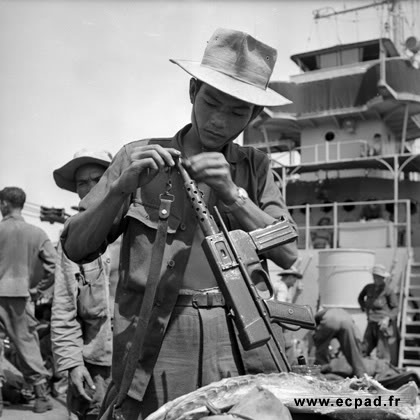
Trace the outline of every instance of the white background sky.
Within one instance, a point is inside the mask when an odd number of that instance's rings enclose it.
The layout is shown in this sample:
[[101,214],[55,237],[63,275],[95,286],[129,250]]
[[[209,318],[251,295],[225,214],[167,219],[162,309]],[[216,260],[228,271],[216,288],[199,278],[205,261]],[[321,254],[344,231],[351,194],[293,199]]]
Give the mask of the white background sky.
[[[169,57],[200,60],[206,43],[216,27],[226,27],[245,31],[278,49],[278,58],[272,79],[287,80],[290,75],[298,73],[298,69],[288,57],[293,54],[343,43],[378,38],[387,16],[383,6],[314,22],[312,11],[327,6],[340,10],[366,4],[372,1],[290,0],[219,1],[195,0],[150,1],[130,0],[0,0],[0,189],[6,186],[18,186],[26,190],[28,202],[50,206],[69,208],[78,203],[77,196],[56,187],[51,172],[68,161],[77,150],[85,147],[109,150],[114,155],[123,144],[133,140],[153,136],[171,136],[189,120],[188,75],[169,61]],[[414,27],[414,13],[420,21],[420,0],[404,0],[403,7],[407,21],[406,34],[420,37],[419,26]],[[36,218],[26,217],[27,221],[40,225],[56,240],[59,226],[39,222]]]

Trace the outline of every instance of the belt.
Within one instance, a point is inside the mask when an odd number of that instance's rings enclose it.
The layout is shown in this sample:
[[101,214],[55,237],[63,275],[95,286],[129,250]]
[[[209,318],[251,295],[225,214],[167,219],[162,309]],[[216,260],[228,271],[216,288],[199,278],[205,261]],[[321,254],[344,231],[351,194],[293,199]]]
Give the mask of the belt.
[[185,295],[183,294],[179,295],[176,304],[178,306],[191,306],[196,308],[200,308],[225,307],[225,301],[223,296],[220,292],[214,293],[206,293],[200,292],[198,293]]

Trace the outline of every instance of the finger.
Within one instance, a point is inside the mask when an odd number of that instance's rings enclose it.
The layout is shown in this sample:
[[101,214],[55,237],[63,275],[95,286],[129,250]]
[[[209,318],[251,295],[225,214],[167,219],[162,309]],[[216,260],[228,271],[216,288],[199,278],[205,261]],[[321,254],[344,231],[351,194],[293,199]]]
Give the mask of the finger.
[[144,169],[148,168],[154,170],[159,171],[160,168],[156,161],[153,157],[149,157],[147,158],[136,160],[134,160],[132,164],[132,168],[138,170],[135,172],[141,173]]
[[164,160],[160,154],[156,150],[152,149],[148,150],[143,150],[139,153],[137,155],[133,160],[140,161],[148,159],[153,159],[158,167],[162,169],[166,166],[166,164]]
[[201,156],[198,158],[195,156],[190,159],[189,163],[191,171],[195,173],[199,173],[209,168],[223,168],[227,170],[231,167],[226,160],[223,155],[221,156],[211,156],[207,157]]
[[84,379],[89,387],[92,389],[96,389],[95,385],[88,371],[86,370],[84,373]]
[[73,381],[73,383],[76,388],[76,389],[80,396],[89,401],[93,401],[85,391],[83,386],[83,382],[82,380],[78,378],[77,380]]
[[159,145],[148,145],[140,148],[136,148],[132,156],[136,159],[142,156],[151,156],[151,152],[154,156],[158,155],[160,160],[163,162],[161,166],[169,165],[170,166],[174,166],[175,164],[173,157],[178,157],[182,154],[179,150],[172,148],[165,148]]
[[196,172],[194,176],[195,180],[198,181],[205,181],[207,183],[211,183],[211,181],[222,181],[224,182],[229,179],[230,175],[230,173],[223,168],[207,168],[200,171]]

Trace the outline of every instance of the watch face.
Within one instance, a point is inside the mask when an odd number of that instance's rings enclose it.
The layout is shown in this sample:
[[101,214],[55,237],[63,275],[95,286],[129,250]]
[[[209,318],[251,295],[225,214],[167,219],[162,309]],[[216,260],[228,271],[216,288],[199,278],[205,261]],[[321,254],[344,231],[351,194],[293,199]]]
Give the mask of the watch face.
[[238,188],[238,193],[240,198],[245,201],[248,197],[248,193],[242,188]]

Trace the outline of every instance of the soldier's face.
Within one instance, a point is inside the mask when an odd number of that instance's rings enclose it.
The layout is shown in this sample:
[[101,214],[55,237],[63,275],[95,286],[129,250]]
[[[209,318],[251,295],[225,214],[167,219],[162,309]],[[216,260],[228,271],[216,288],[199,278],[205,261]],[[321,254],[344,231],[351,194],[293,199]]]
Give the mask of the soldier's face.
[[192,122],[199,135],[200,141],[203,149],[210,151],[220,151],[226,143],[235,138],[242,132],[250,121],[254,109],[254,105],[240,100],[224,93],[204,83],[194,96],[193,105],[193,115]]
[[87,164],[80,167],[75,173],[76,191],[80,199],[83,199],[90,191],[99,181],[106,169],[103,166],[95,164]]
[[373,275],[374,282],[376,286],[381,286],[385,284],[385,278],[381,276],[375,275]]

